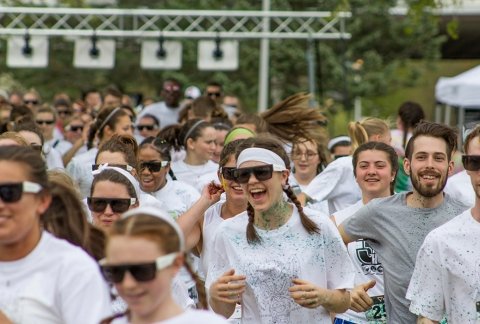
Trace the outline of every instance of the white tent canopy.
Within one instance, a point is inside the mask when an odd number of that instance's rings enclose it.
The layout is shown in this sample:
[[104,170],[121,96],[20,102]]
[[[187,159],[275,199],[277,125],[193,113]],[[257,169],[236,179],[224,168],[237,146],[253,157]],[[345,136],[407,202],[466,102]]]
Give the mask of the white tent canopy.
[[440,77],[440,78],[436,85],[435,92],[435,96],[437,101],[446,105],[467,108],[480,108],[480,66],[473,68],[454,77]]

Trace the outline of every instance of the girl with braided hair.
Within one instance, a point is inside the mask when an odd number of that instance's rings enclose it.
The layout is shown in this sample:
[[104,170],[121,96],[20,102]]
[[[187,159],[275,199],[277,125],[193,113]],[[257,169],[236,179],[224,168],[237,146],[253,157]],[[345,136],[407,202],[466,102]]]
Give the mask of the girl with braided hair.
[[332,222],[311,210],[303,209],[288,183],[290,161],[280,142],[270,137],[259,137],[245,140],[237,149],[236,169],[234,175],[236,182],[240,184],[248,200],[247,211],[233,218],[226,220],[218,227],[213,247],[214,251],[207,274],[206,286],[209,290],[211,307],[216,312],[228,317],[234,310],[237,302],[242,303],[242,323],[331,323],[329,312],[344,312],[349,306],[349,294],[346,290],[353,286],[354,273],[344,245]]

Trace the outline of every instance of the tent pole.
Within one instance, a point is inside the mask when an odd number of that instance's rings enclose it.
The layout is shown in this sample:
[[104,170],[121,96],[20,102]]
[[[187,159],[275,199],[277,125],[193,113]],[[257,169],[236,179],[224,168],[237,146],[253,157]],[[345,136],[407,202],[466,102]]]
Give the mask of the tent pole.
[[446,105],[445,110],[445,117],[444,122],[446,125],[450,125],[451,119],[451,107],[450,105]]
[[457,146],[462,147],[463,145],[463,127],[465,120],[465,108],[461,107],[459,107],[458,116],[458,131],[459,139],[458,141],[459,145]]
[[435,121],[436,123],[440,123],[441,121],[441,115],[442,105],[439,103],[437,103],[435,107]]

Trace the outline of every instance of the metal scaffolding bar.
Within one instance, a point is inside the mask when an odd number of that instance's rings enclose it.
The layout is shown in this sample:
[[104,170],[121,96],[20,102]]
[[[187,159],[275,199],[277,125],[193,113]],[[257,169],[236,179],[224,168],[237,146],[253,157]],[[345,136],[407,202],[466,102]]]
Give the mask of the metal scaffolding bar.
[[[90,36],[94,33],[99,37],[128,37],[149,38],[158,37],[160,33],[167,38],[179,38],[202,39],[220,37],[234,39],[350,39],[350,34],[345,31],[345,20],[352,15],[348,12],[334,12],[312,11],[306,12],[258,11],[168,10],[123,9],[89,9],[65,8],[0,7],[0,35],[24,35],[27,30],[30,35],[57,36]],[[270,22],[269,30],[265,30],[263,22],[266,17]]]

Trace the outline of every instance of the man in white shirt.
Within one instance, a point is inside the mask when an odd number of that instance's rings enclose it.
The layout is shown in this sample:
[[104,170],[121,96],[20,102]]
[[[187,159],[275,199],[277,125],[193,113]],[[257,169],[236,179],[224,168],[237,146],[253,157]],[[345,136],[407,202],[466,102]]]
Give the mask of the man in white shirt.
[[420,316],[417,323],[427,324],[432,323],[438,323],[445,315],[449,324],[462,323],[480,323],[480,183],[480,126],[474,129],[467,137],[464,146],[465,154],[462,159],[466,171],[470,178],[475,194],[475,205],[452,220],[432,231],[426,238],[418,253],[415,268],[407,294],[407,299],[411,300],[410,311]]
[[180,110],[181,88],[180,82],[174,79],[168,79],[164,81],[161,92],[161,96],[165,101],[158,102],[148,106],[140,112],[136,119],[140,120],[146,113],[152,115],[159,120],[162,128],[173,124],[177,124]]

